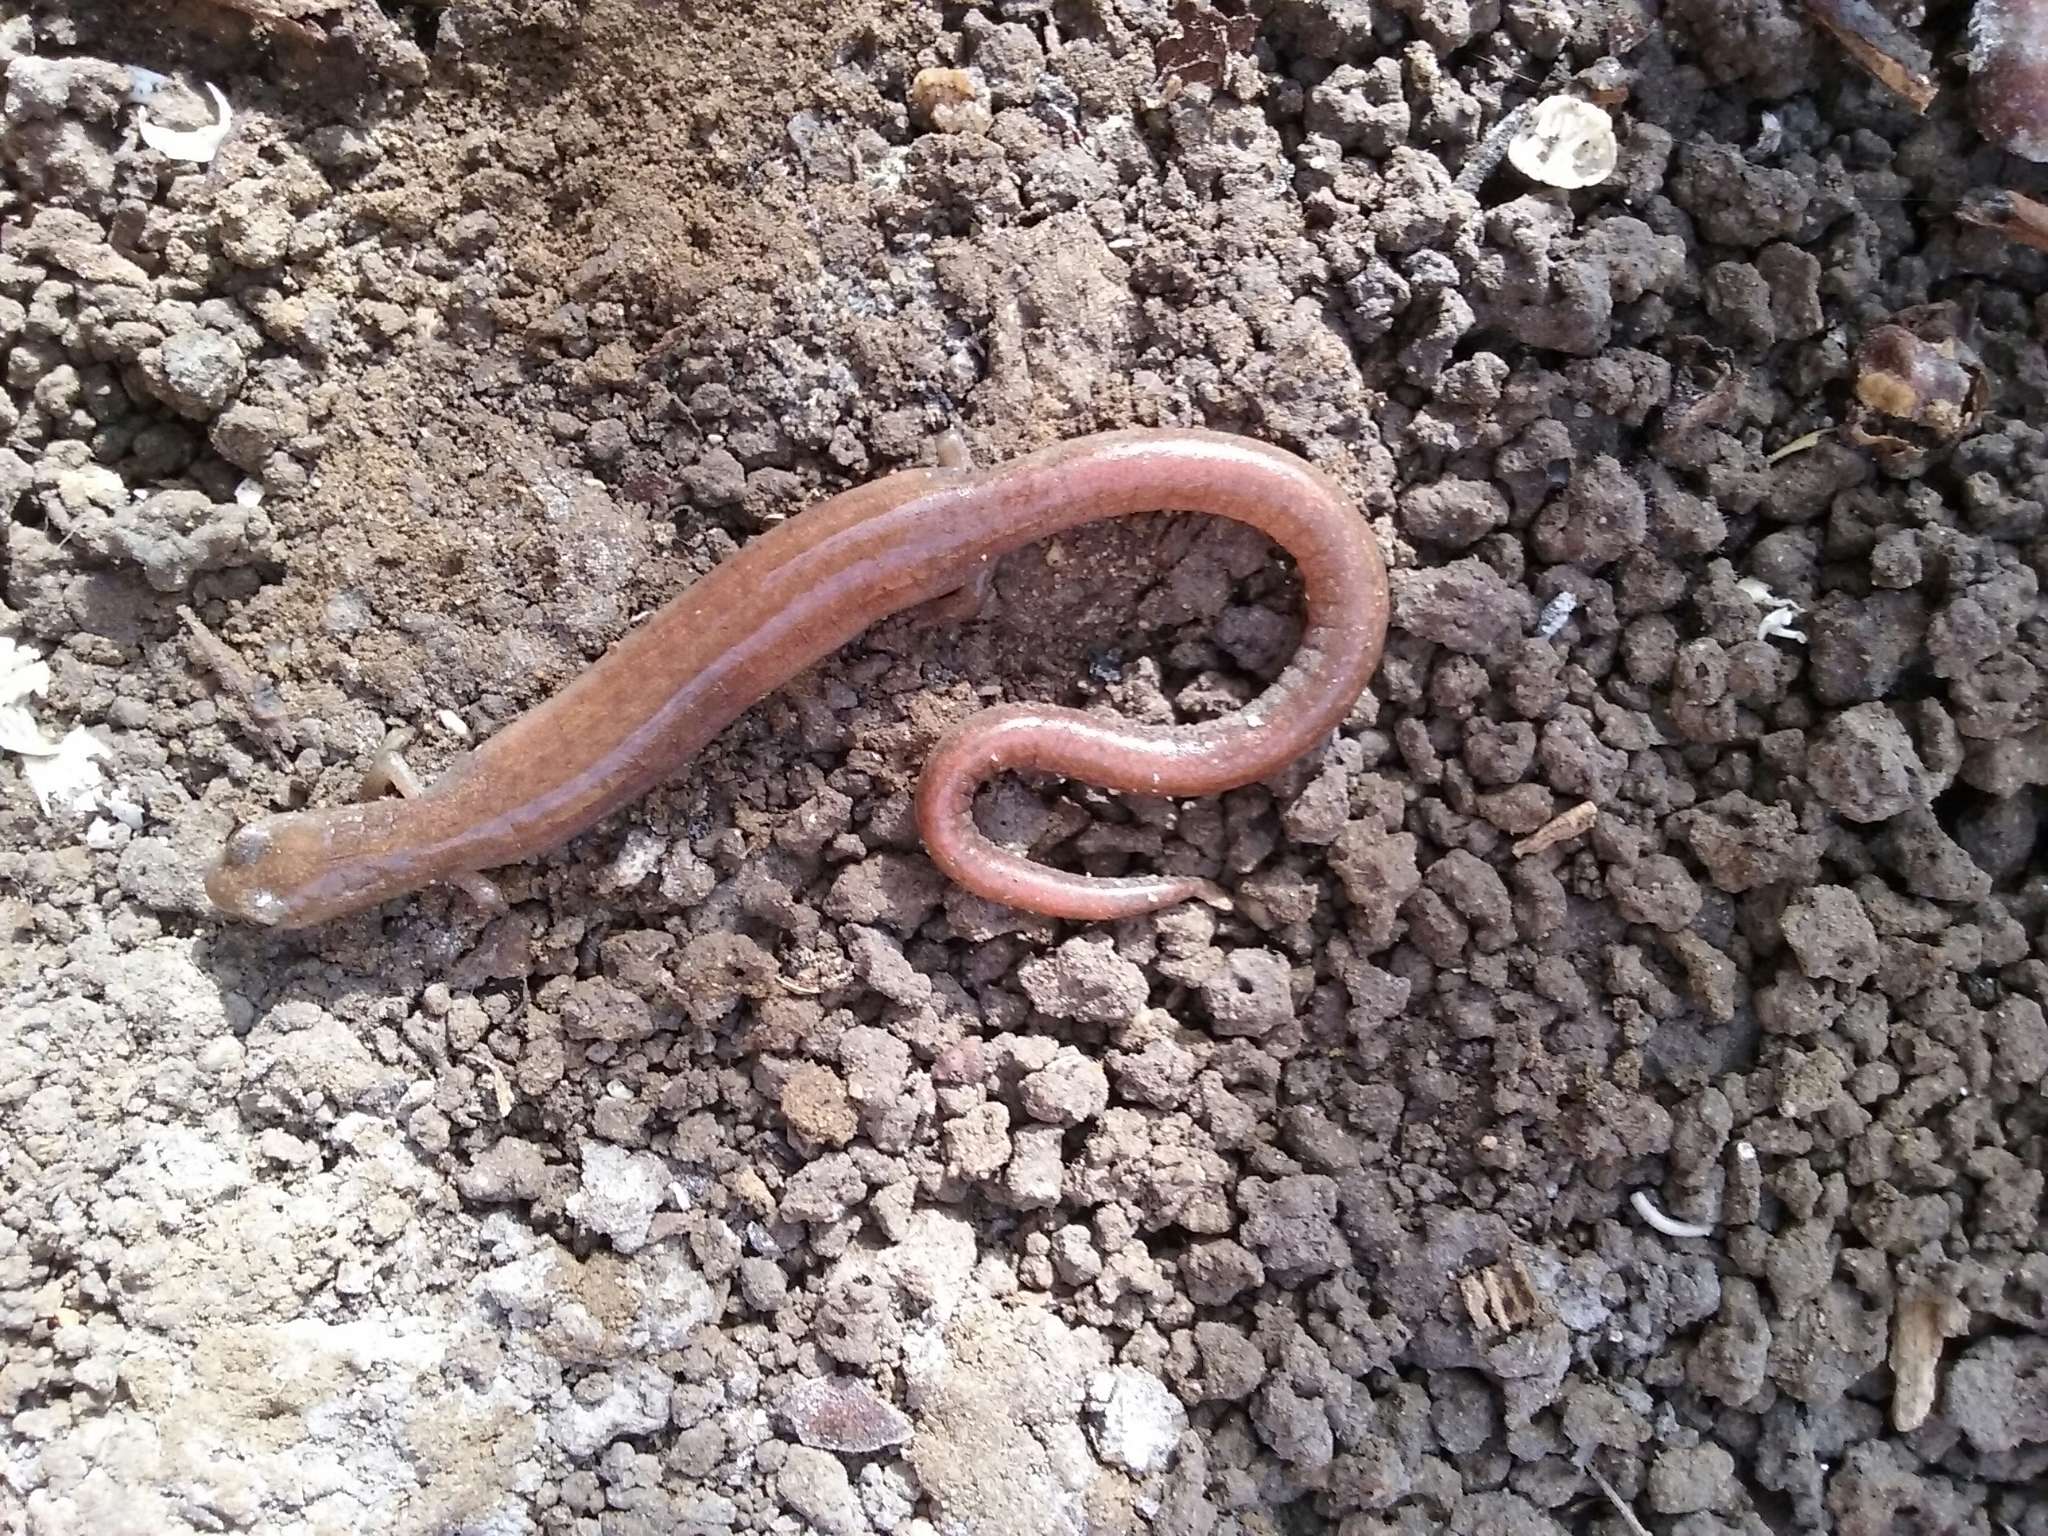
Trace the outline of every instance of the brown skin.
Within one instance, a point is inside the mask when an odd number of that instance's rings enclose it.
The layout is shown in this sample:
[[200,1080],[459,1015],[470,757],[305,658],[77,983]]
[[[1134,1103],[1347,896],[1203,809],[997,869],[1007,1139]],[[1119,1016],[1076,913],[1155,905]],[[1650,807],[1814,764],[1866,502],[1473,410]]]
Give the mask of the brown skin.
[[1051,916],[1091,921],[1153,911],[1190,899],[1225,902],[1213,883],[1188,877],[1097,878],[1056,871],[999,848],[976,830],[970,811],[976,786],[1004,769],[1061,773],[1111,789],[1163,796],[1210,795],[1269,776],[1319,743],[1347,714],[1377,668],[1390,618],[1386,567],[1367,525],[1327,479],[1297,456],[1247,439],[1195,430],[1132,430],[1073,439],[989,470],[910,469],[833,497],[757,538],[642,624],[555,697],[522,715],[416,796],[276,815],[236,830],[205,880],[210,898],[224,914],[273,927],[310,927],[424,887],[531,858],[560,844],[669,779],[736,716],[884,617],[977,586],[1000,555],[1081,524],[1151,510],[1195,510],[1250,524],[1294,556],[1305,589],[1306,625],[1296,657],[1264,696],[1233,716],[1183,727],[1144,726],[1058,707],[1010,706],[975,714],[942,739],[922,774],[917,820],[932,859],[959,884],[991,900]]

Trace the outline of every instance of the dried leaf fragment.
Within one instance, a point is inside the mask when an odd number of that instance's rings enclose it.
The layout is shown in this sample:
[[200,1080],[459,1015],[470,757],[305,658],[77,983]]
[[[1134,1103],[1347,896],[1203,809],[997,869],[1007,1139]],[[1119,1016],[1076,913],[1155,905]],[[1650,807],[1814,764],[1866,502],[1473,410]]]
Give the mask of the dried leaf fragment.
[[1807,11],[1855,60],[1917,113],[1924,112],[1937,93],[1931,56],[1920,43],[1867,0],[1806,0]]
[[1668,351],[1674,369],[1670,401],[1664,408],[1659,426],[1659,437],[1669,440],[1695,430],[1725,426],[1733,417],[1743,395],[1743,373],[1737,368],[1732,352],[1695,335],[1675,338]]
[[296,743],[282,698],[273,685],[256,674],[231,647],[214,635],[188,606],[180,605],[176,612],[187,628],[196,657],[224,686],[240,700],[252,725],[262,734],[275,755],[296,751]]
[[1847,438],[1871,449],[1886,472],[1903,477],[1915,475],[1969,432],[1981,414],[1989,394],[1986,372],[1955,332],[1952,306],[1938,304],[1915,307],[1870,330],[1856,354],[1855,394],[1862,411],[1848,424]]
[[1201,84],[1213,87],[1221,86],[1230,58],[1249,52],[1260,28],[1257,15],[1227,16],[1199,0],[1178,0],[1172,15],[1179,35],[1161,41],[1154,51],[1160,81],[1178,78],[1184,85]]
[[1516,857],[1526,857],[1539,853],[1590,830],[1598,819],[1598,805],[1594,802],[1585,800],[1552,819],[1527,837],[1515,843],[1512,850]]

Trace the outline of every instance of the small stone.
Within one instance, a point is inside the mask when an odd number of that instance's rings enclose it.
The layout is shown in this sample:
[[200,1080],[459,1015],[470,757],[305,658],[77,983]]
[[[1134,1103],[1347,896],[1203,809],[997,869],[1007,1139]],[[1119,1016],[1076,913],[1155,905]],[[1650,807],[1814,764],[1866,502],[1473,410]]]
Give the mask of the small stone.
[[1018,980],[1034,1008],[1051,1017],[1089,1023],[1113,1024],[1128,1021],[1145,1002],[1150,988],[1143,970],[1117,953],[1110,939],[1077,936],[1062,943],[1053,955],[1034,958],[1019,969]]
[[913,1430],[909,1419],[866,1384],[843,1376],[802,1380],[783,1395],[775,1410],[803,1444],[824,1451],[866,1455],[907,1442]]
[[832,1454],[806,1446],[790,1447],[775,1480],[776,1492],[784,1504],[825,1536],[855,1536],[866,1529],[866,1522],[843,1464]]
[[783,1083],[780,1108],[793,1134],[807,1142],[834,1147],[844,1146],[858,1132],[859,1118],[840,1077],[830,1069],[812,1062],[798,1066]]
[[567,1214],[585,1226],[608,1237],[619,1251],[631,1253],[646,1245],[655,1213],[667,1191],[669,1180],[665,1164],[652,1154],[636,1153],[603,1142],[585,1142],[580,1189],[566,1201]]
[[302,412],[294,415],[269,408],[238,403],[225,410],[209,429],[209,439],[216,450],[230,463],[252,474],[262,474],[273,455],[284,450],[308,428]]
[[230,403],[246,379],[247,363],[241,346],[231,338],[215,331],[200,329],[181,332],[166,339],[160,346],[143,353],[139,361],[144,381],[159,400],[185,416],[202,420],[215,416]]
[[798,1169],[785,1184],[778,1210],[783,1221],[800,1221],[826,1226],[844,1218],[867,1193],[867,1183],[849,1154],[833,1152]]
[[989,1103],[976,1106],[943,1127],[942,1138],[948,1171],[971,1179],[988,1178],[1010,1160],[1011,1150],[1008,1109],[998,1103]]
[[1658,1452],[1649,1469],[1647,1493],[1651,1509],[1661,1514],[1697,1513],[1714,1509],[1723,1504],[1733,1480],[1734,1464],[1731,1454],[1719,1445],[1705,1444],[1690,1448],[1665,1448]]
[[985,134],[993,123],[988,90],[977,71],[937,67],[920,70],[911,83],[908,102],[914,120],[936,132],[950,134]]
[[1053,1234],[1051,1240],[1051,1259],[1056,1273],[1062,1282],[1074,1286],[1085,1285],[1101,1274],[1104,1265],[1087,1228],[1074,1224],[1062,1228]]
[[1996,1456],[2048,1441],[2048,1339],[2037,1337],[1986,1337],[1967,1348],[1949,1369],[1942,1395],[1942,1411],[1980,1453]]
[[1222,972],[1201,986],[1201,998],[1218,1035],[1261,1037],[1294,1018],[1291,968],[1285,957],[1269,949],[1237,949],[1230,952]]
[[787,1278],[778,1264],[767,1258],[755,1256],[742,1259],[738,1271],[741,1296],[747,1306],[762,1314],[774,1314],[786,1303],[788,1292]]
[[1838,885],[1823,885],[1800,891],[1787,905],[1780,919],[1782,931],[1807,977],[1835,980],[1858,986],[1875,974],[1883,957],[1878,938],[1866,911],[1852,890]]
[[1884,704],[1870,702],[1843,711],[1830,722],[1808,755],[1808,776],[1815,792],[1846,819],[1861,823],[1884,821],[1919,805],[1928,790],[1928,774],[1902,721]]
[[1075,1126],[1097,1117],[1109,1103],[1109,1085],[1103,1066],[1070,1047],[1063,1047],[1045,1067],[1028,1075],[1021,1084],[1020,1097],[1026,1113],[1036,1120],[1057,1126]]
[[1141,1477],[1164,1468],[1187,1422],[1186,1411],[1163,1382],[1145,1370],[1124,1364],[1097,1373],[1088,1383],[1087,1420],[1091,1439],[1100,1458]]

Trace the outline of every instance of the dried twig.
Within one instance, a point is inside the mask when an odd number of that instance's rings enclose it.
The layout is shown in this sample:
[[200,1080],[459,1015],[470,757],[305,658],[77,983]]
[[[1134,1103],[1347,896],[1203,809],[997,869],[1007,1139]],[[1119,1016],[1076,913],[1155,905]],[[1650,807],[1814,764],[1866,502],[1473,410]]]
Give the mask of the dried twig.
[[275,687],[255,673],[234,649],[214,635],[189,607],[181,605],[176,611],[188,630],[199,661],[240,701],[249,720],[280,759],[296,750],[295,736],[290,727],[285,706]]
[[1583,1468],[1587,1475],[1607,1498],[1633,1536],[1651,1536],[1631,1506],[1622,1499],[1612,1485],[1588,1462]]
[[1931,56],[1920,43],[1867,0],[1806,0],[1806,9],[1857,62],[1917,113],[1924,112],[1937,93]]

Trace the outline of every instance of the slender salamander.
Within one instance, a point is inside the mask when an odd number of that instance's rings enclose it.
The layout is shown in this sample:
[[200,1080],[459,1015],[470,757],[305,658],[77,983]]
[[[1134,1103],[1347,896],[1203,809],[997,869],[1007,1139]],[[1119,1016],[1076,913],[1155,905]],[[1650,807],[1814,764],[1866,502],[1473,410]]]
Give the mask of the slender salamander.
[[1366,521],[1325,476],[1294,454],[1241,437],[1207,431],[1134,429],[1075,438],[990,469],[908,469],[832,497],[755,538],[635,629],[558,694],[513,720],[413,798],[389,798],[274,815],[235,829],[205,880],[220,911],[257,924],[296,929],[351,914],[436,882],[458,882],[550,850],[668,779],[742,712],[886,616],[981,586],[999,556],[1077,525],[1156,509],[1198,511],[1254,526],[1294,558],[1305,590],[1305,626],[1295,655],[1266,693],[1232,716],[1181,726],[1143,725],[1063,707],[1011,704],[972,715],[941,739],[920,778],[916,818],[929,855],[952,880],[987,899],[1045,915],[1092,921],[1149,912],[1193,898],[1228,905],[1211,881],[1181,876],[1092,877],[1055,870],[1000,847],[978,831],[970,811],[977,786],[1004,769],[1065,775],[1111,790],[1172,797],[1207,796],[1268,777],[1313,747],[1345,718],[1377,669],[1390,619],[1386,568]]

